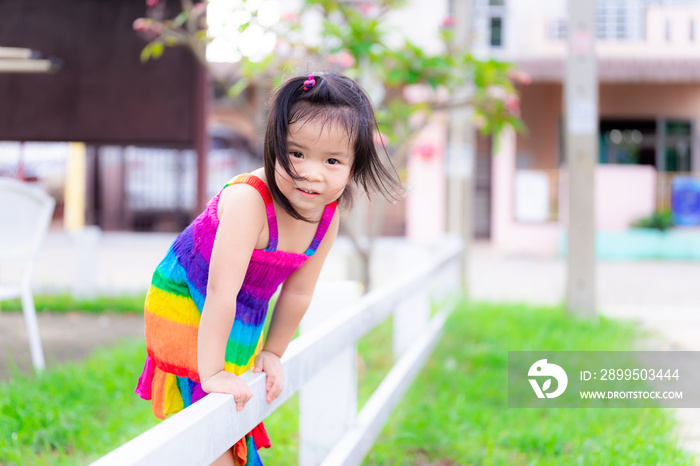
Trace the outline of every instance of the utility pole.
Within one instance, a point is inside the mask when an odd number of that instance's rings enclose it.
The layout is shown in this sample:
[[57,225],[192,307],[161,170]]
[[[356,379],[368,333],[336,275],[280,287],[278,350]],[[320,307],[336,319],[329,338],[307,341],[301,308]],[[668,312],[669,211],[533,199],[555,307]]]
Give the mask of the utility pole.
[[566,60],[566,74],[564,86],[565,141],[565,153],[568,170],[568,238],[567,277],[567,309],[570,314],[583,317],[593,317],[596,312],[596,282],[594,192],[597,155],[598,111],[598,92],[595,47],[595,0],[568,0],[568,52]]
[[[448,195],[447,230],[456,235],[463,241],[464,249],[460,267],[461,277],[461,284],[467,293],[469,292],[468,269],[468,260],[471,241],[473,234],[473,185],[475,133],[472,123],[473,111],[472,106],[459,106],[453,108],[450,112],[447,177]],[[468,51],[471,46],[471,19],[473,11],[473,0],[455,0],[453,4],[453,16],[455,20],[454,48],[456,53]],[[463,85],[453,91],[453,99],[457,102],[468,101],[472,94],[471,76],[464,76]]]

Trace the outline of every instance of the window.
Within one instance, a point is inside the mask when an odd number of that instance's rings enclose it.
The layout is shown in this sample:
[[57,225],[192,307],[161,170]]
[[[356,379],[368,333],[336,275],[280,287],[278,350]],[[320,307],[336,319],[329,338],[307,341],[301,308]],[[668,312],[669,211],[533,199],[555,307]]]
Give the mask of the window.
[[667,120],[663,119],[649,120],[601,120],[599,127],[599,164],[630,164],[655,166],[658,171],[689,172],[693,171],[692,155],[694,150],[693,123],[689,120]]
[[655,165],[656,122],[652,120],[601,120],[599,124],[599,164],[614,164]]
[[640,40],[644,37],[645,12],[647,7],[655,2],[660,0],[596,0],[596,36],[598,39],[619,41]]
[[506,0],[476,0],[476,5],[480,5],[485,8],[484,23],[480,23],[486,28],[484,35],[488,34],[488,42],[491,48],[500,48],[505,47],[505,27],[507,22]]
[[567,19],[558,18],[556,19],[550,20],[549,25],[548,36],[550,40],[554,41],[565,40],[567,36]]
[[692,43],[693,42],[695,41],[695,37],[694,24],[695,24],[693,19],[690,19],[689,26],[689,39]]
[[502,38],[502,18],[498,17],[492,17],[490,20],[490,45],[493,47],[500,47],[503,45]]
[[663,152],[661,156],[664,158],[663,163],[663,168],[665,171],[678,172],[688,172],[692,171],[693,133],[691,121],[685,120],[667,120],[665,123],[665,129],[662,142]]

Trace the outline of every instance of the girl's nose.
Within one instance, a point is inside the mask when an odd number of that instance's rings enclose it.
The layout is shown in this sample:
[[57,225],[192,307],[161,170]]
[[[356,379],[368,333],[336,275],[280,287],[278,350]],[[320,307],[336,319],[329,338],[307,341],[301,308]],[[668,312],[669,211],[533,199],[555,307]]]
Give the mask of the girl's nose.
[[316,164],[310,164],[306,166],[305,165],[302,175],[305,178],[311,181],[318,181],[322,180],[322,171],[320,167],[316,166]]

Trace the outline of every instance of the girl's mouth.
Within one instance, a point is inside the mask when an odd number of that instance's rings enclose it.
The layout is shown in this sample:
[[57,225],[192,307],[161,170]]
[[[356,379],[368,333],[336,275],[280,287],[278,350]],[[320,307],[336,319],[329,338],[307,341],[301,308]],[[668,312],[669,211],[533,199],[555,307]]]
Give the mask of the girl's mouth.
[[320,194],[314,191],[308,190],[301,188],[297,188],[297,189],[300,193],[306,197],[315,197],[319,195]]

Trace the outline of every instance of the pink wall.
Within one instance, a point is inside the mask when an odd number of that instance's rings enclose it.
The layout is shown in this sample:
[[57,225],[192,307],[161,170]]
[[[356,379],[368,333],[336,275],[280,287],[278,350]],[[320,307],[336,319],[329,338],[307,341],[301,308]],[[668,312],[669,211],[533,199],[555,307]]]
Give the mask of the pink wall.
[[558,223],[554,222],[542,223],[517,223],[513,217],[513,194],[515,166],[516,135],[512,129],[504,129],[492,161],[492,215],[491,238],[492,243],[499,252],[512,254],[554,255],[558,252],[559,238],[561,229]]
[[[515,131],[508,129],[502,134],[498,150],[492,161],[493,174],[492,183],[493,208],[492,213],[492,243],[499,252],[509,254],[554,255],[558,253],[560,241],[568,220],[567,185],[566,172],[560,172],[559,197],[559,220],[550,222],[528,223],[516,221],[513,214],[516,140]],[[631,222],[652,213],[655,205],[655,168],[647,166],[623,165],[597,165],[595,175],[596,179],[595,192],[596,230],[623,230],[629,227]]]
[[[624,230],[630,227],[633,222],[641,218],[652,214],[655,208],[656,176],[656,170],[651,166],[600,164],[595,167],[595,218],[597,230],[612,231]],[[560,181],[559,185],[560,195],[559,224],[565,227],[568,222],[568,195],[567,174],[565,170],[560,170]]]
[[603,230],[626,230],[632,222],[653,212],[655,207],[655,194],[656,170],[650,166],[626,165],[598,165],[596,172],[595,206],[596,210],[596,228]]

